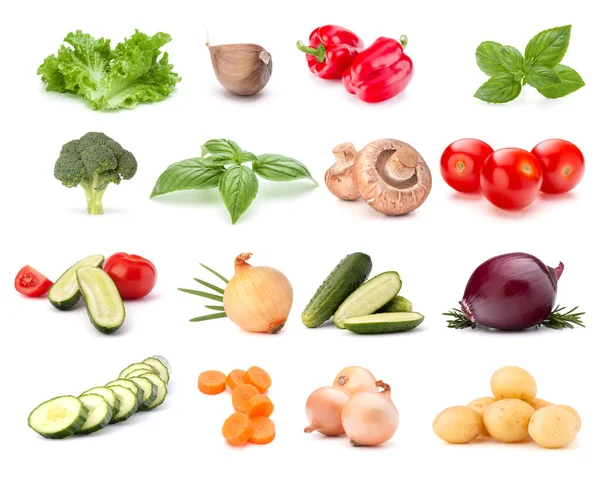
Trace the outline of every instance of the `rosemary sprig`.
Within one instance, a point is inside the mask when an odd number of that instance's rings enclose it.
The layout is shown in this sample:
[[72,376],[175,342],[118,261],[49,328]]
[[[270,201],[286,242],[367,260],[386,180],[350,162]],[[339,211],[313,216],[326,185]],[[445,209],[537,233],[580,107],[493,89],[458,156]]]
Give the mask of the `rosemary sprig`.
[[552,312],[538,327],[542,325],[549,328],[560,330],[567,328],[574,329],[576,325],[581,327],[585,327],[581,319],[585,312],[575,312],[579,307],[575,307],[568,311],[563,313],[562,311],[566,309],[566,307],[557,306]]
[[476,326],[475,322],[471,321],[464,313],[463,311],[459,309],[454,308],[442,315],[446,316],[453,317],[453,320],[447,320],[447,328],[460,329],[469,328],[474,329]]
[[208,293],[201,291],[191,289],[179,288],[177,289],[180,291],[186,293],[203,297],[209,299],[222,302],[223,300],[223,296]]
[[[177,288],[182,292],[202,297],[211,300],[223,303],[224,289],[200,279],[194,278],[196,282],[213,291],[219,294],[215,294],[193,289]],[[190,322],[196,322],[224,318],[227,316],[222,305],[205,305],[206,308],[217,312],[190,319]],[[228,281],[225,277],[209,267],[201,263],[200,265],[205,269],[226,283],[228,283]]]

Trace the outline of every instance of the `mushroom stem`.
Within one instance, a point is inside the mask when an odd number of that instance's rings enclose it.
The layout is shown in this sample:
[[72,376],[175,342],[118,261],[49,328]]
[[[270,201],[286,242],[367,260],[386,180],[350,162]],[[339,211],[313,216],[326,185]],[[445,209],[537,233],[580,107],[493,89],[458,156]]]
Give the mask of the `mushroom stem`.
[[403,180],[411,178],[415,174],[418,163],[418,156],[414,154],[408,154],[399,150],[398,150],[388,159],[388,168],[390,172],[395,178]]
[[358,153],[354,145],[350,142],[346,142],[338,145],[332,151],[337,163],[340,165],[345,167],[352,166],[354,163],[355,158]]

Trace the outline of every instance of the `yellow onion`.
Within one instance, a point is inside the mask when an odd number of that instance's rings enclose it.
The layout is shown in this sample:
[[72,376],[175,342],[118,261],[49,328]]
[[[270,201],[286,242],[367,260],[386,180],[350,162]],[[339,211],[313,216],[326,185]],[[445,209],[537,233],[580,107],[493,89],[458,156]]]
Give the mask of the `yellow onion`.
[[345,433],[342,424],[342,408],[351,396],[348,392],[338,387],[333,387],[329,386],[320,388],[314,391],[309,397],[306,403],[306,415],[310,425],[304,429],[304,433],[311,433],[317,431],[324,435],[331,436],[339,436]]
[[363,391],[372,392],[376,393],[380,390],[376,384],[377,380],[370,371],[362,367],[352,366],[343,369],[336,377],[334,381],[333,386],[342,388],[351,395]]
[[228,317],[242,329],[252,332],[277,333],[285,324],[292,306],[293,294],[292,287],[286,276],[276,269],[264,266],[254,267],[246,262],[253,255],[249,253],[242,253],[235,258],[235,274],[226,287],[223,298],[224,309]]

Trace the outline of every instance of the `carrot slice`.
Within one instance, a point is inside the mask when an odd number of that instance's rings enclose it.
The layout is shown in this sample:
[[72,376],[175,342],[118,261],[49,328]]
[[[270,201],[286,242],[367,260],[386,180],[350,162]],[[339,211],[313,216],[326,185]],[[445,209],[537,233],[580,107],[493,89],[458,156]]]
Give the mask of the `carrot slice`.
[[232,405],[236,411],[244,413],[246,410],[246,406],[249,400],[253,397],[259,395],[258,389],[252,385],[246,384],[242,384],[235,388],[232,393]]
[[226,379],[227,386],[233,391],[236,387],[244,383],[243,377],[246,372],[240,369],[235,369],[229,373]]
[[223,424],[222,431],[223,436],[230,445],[235,446],[242,446],[252,437],[253,431],[249,418],[244,413],[236,412],[228,417]]
[[275,426],[272,420],[266,417],[255,417],[250,419],[252,434],[250,438],[250,443],[262,445],[270,443],[275,437]]
[[226,387],[226,376],[221,372],[213,370],[209,370],[201,373],[198,378],[198,387],[199,391],[205,394],[211,395],[215,395],[220,393],[224,391]]
[[266,371],[256,366],[252,366],[245,373],[243,378],[245,383],[253,385],[257,388],[260,393],[263,393],[271,386],[272,382],[271,378]]
[[273,403],[267,396],[263,395],[257,395],[252,397],[247,401],[246,406],[245,413],[251,418],[260,416],[265,417],[269,417],[273,413],[274,407]]

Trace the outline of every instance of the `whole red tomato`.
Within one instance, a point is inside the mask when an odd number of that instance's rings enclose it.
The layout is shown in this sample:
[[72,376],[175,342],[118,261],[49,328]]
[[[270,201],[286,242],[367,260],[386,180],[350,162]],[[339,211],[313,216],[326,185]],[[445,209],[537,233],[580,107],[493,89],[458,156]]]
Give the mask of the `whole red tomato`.
[[461,139],[449,145],[444,151],[442,155],[440,165],[442,177],[448,185],[457,191],[466,193],[473,192],[480,190],[480,173],[483,163],[488,156],[493,153],[493,149],[485,142],[475,139]]
[[123,299],[137,299],[145,296],[150,293],[156,284],[157,276],[157,271],[152,262],[140,256],[123,253],[116,253],[109,257],[104,263],[103,268],[113,280],[120,294]]
[[585,168],[584,158],[582,152],[573,144],[565,140],[557,139],[550,139],[540,143],[532,150],[532,154],[536,157],[542,166],[543,174],[542,192],[550,194],[558,194],[567,192],[573,189],[581,180],[584,174]]
[[490,202],[499,208],[512,210],[526,208],[536,199],[540,192],[542,183],[542,168],[535,156],[527,151],[516,148],[504,148],[496,151],[485,160],[481,170],[480,182],[483,193]]

